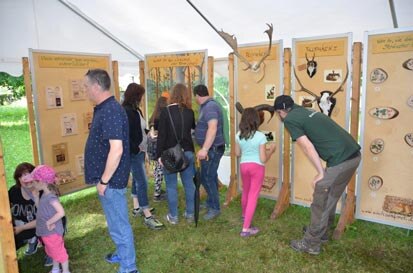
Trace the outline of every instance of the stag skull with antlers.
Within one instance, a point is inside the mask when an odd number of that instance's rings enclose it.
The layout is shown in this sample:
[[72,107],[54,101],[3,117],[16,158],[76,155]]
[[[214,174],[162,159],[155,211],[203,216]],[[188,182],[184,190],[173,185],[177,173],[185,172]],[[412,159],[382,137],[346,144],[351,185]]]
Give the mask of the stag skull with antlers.
[[348,64],[346,67],[346,74],[341,84],[334,92],[327,90],[321,91],[319,96],[315,94],[315,93],[304,87],[297,75],[294,67],[294,74],[297,81],[301,88],[296,91],[302,91],[307,93],[314,97],[314,100],[311,102],[317,101],[317,103],[322,113],[330,117],[334,108],[336,104],[336,99],[334,96],[339,92],[344,90],[342,88],[347,80],[348,76]]
[[307,73],[310,78],[311,78],[316,74],[317,70],[317,63],[318,62],[314,61],[315,57],[315,52],[313,55],[312,60],[308,59],[307,54],[306,52],[305,55],[307,62]]
[[[250,70],[254,72],[258,72],[265,59],[270,55],[271,51],[272,43],[273,25],[267,23],[268,29],[263,32],[268,35],[269,41],[269,43],[267,51],[265,53],[258,62],[255,62],[251,63],[243,56],[239,53],[238,48],[237,40],[235,36],[227,33],[222,30],[218,32],[221,37],[228,43],[233,50],[233,52],[246,66],[243,70],[245,71]],[[257,83],[261,81],[264,77],[265,75],[263,72],[263,74],[257,81]]]

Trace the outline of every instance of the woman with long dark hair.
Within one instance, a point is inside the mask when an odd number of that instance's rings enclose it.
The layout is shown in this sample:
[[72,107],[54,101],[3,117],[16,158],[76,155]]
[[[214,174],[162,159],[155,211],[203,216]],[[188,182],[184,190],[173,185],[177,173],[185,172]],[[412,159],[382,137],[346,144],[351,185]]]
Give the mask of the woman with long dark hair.
[[145,91],[144,87],[135,83],[130,83],[127,88],[124,95],[124,100],[122,104],[127,114],[129,123],[130,151],[131,170],[133,178],[132,190],[133,206],[134,206],[133,211],[134,216],[142,215],[145,217],[144,222],[150,229],[159,229],[163,227],[163,224],[153,216],[149,207],[148,196],[147,192],[148,184],[145,168],[145,159],[147,140],[145,129],[146,129],[146,122],[139,107],[140,104]]
[[[158,160],[162,165],[161,155],[163,151],[175,146],[177,143],[177,138],[179,139],[185,155],[189,162],[188,167],[179,172],[184,188],[185,193],[186,207],[184,215],[188,222],[194,221],[194,201],[195,187],[193,182],[194,168],[194,147],[191,134],[191,130],[195,128],[194,112],[191,108],[190,94],[188,88],[182,84],[176,84],[171,91],[169,100],[169,104],[166,108],[162,109],[159,121],[157,149],[157,154]],[[169,211],[165,218],[170,224],[178,224],[178,202],[177,179],[177,173],[170,173],[164,167],[164,172],[166,183],[167,195]],[[174,134],[174,128],[177,135]],[[170,120],[171,116],[172,124]]]

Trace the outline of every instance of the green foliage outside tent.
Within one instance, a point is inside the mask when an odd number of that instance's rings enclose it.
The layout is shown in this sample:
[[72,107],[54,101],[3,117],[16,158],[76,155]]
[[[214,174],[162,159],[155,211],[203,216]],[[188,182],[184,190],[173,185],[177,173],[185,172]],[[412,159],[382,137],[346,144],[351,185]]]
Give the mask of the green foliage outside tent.
[[3,72],[0,72],[0,105],[6,105],[11,103],[14,101],[18,100],[24,96],[25,96],[25,89],[23,76],[16,77],[12,76],[7,73]]

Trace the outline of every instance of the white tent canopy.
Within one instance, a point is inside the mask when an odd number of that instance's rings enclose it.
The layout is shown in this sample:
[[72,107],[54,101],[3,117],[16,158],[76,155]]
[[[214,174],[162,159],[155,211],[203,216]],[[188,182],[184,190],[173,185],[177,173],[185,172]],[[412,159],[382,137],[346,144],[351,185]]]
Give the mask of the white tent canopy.
[[[146,54],[153,53],[208,49],[208,55],[216,57],[226,57],[232,50],[185,0],[29,0],[0,0],[0,34],[2,42],[0,44],[0,70],[16,75],[22,75],[21,57],[28,56],[28,48],[51,50],[96,53],[111,53],[113,60],[119,60],[120,75],[138,75],[138,60]],[[239,44],[252,43],[265,41],[266,37],[263,32],[266,28],[265,23],[274,23],[274,40],[283,39],[285,47],[291,47],[291,38],[298,38],[352,32],[354,41],[363,41],[364,31],[393,28],[393,24],[389,0],[316,0],[312,1],[304,0],[283,1],[279,0],[258,0],[254,1],[238,0],[192,0],[192,2],[216,27],[236,36]],[[395,12],[399,27],[413,26],[413,0],[394,0]]]

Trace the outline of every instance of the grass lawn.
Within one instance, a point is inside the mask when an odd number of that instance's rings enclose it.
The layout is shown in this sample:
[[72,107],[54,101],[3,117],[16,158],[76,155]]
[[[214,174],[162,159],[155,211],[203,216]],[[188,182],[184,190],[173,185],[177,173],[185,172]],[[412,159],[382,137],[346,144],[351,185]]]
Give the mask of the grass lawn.
[[[250,273],[271,272],[413,272],[413,236],[404,229],[358,220],[347,229],[341,240],[330,242],[322,247],[322,254],[315,256],[295,252],[289,246],[290,240],[301,238],[301,228],[309,222],[310,212],[308,208],[293,205],[288,208],[281,218],[274,221],[269,218],[276,201],[264,199],[259,200],[253,224],[262,230],[256,237],[240,238],[239,234],[242,224],[239,196],[222,213],[220,217],[209,222],[201,220],[197,228],[182,219],[177,226],[166,225],[165,229],[158,231],[149,230],[143,223],[143,219],[130,216],[135,238],[136,254],[138,266],[141,272],[174,272],[231,273],[246,272]],[[106,254],[114,251],[114,246],[110,239],[101,207],[94,187],[82,191],[61,197],[68,219],[68,233],[64,239],[70,256],[71,272],[78,273],[98,272],[102,273],[116,272],[117,266],[106,263],[103,259]],[[6,174],[8,183],[13,184],[11,177],[15,166],[22,161],[32,161],[28,127],[24,109],[11,110],[0,106],[0,133],[5,151]],[[44,250],[40,249],[37,253],[31,256],[24,256],[22,247],[18,252],[19,269],[21,273],[34,273],[49,272],[50,268],[43,267]],[[167,202],[151,203],[156,209],[155,214],[165,223],[162,218],[167,212]],[[182,187],[180,187],[180,208],[182,214],[184,205]],[[221,201],[224,201],[225,189],[221,191]],[[152,181],[149,187],[151,196],[153,188]]]
[[[142,218],[130,218],[134,232],[137,260],[141,272],[200,272],[204,273],[227,272],[359,272],[412,272],[413,264],[412,254],[413,248],[413,236],[408,236],[406,230],[358,220],[348,228],[341,240],[331,242],[324,246],[319,257],[295,252],[289,246],[290,240],[300,238],[302,226],[308,223],[310,214],[309,209],[297,206],[291,206],[280,219],[274,221],[269,219],[275,201],[263,199],[259,201],[253,225],[260,227],[261,231],[256,237],[240,238],[239,234],[242,224],[240,202],[238,198],[225,209],[220,217],[210,222],[200,221],[198,228],[182,219],[177,226],[167,225],[164,230],[156,231],[150,230],[144,226]],[[65,239],[69,253],[72,272],[116,272],[116,266],[104,262],[103,257],[115,249],[108,235],[102,210],[94,189],[88,189],[81,192],[66,196],[62,198],[69,222],[69,231]],[[20,272],[49,272],[42,264],[44,255],[42,250],[32,256],[26,257],[19,250],[19,264]],[[167,212],[167,202],[151,203],[156,209],[155,213],[161,219]],[[184,205],[182,188],[180,188],[181,210]],[[222,202],[225,195],[223,190],[221,194]]]

